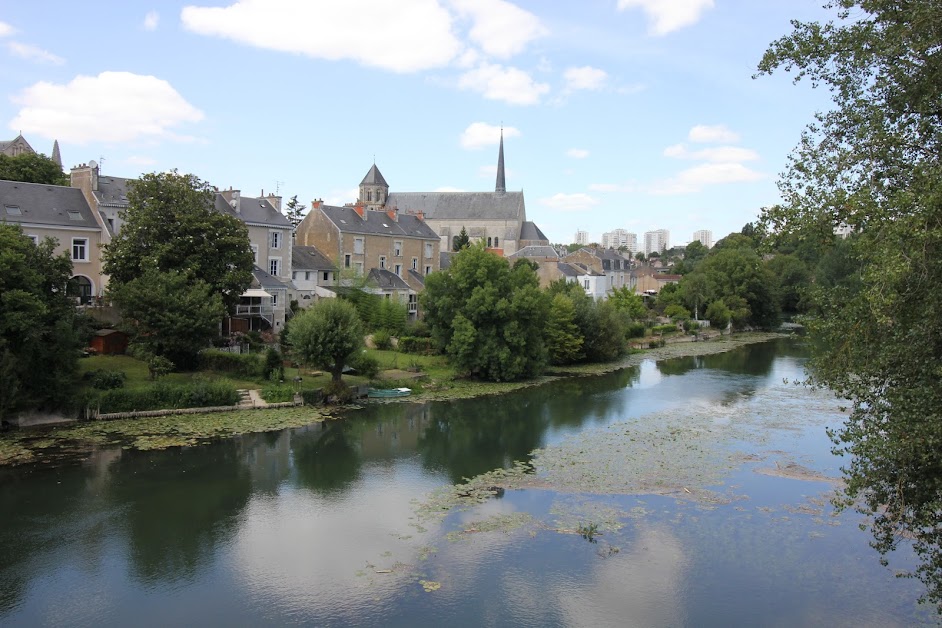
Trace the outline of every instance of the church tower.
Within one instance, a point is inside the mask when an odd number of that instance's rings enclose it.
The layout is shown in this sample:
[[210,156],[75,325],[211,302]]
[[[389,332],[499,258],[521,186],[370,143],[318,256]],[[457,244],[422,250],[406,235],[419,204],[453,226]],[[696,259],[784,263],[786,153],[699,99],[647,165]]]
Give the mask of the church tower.
[[498,163],[497,170],[495,192],[500,193],[506,193],[504,162],[503,135],[501,127],[501,129]]
[[389,186],[380,171],[374,163],[359,185],[359,201],[369,209],[383,209],[387,198]]

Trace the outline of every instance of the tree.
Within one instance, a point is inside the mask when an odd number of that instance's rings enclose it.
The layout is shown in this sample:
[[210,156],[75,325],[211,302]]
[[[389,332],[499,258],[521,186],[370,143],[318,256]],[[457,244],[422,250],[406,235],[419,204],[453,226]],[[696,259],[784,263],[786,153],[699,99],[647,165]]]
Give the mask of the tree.
[[195,366],[198,352],[209,344],[218,331],[219,322],[226,314],[221,295],[213,291],[210,285],[199,279],[194,280],[184,272],[175,270],[167,271],[148,269],[140,276],[130,281],[109,284],[109,295],[122,314],[122,326],[134,339],[135,344],[143,346],[150,354],[168,359],[179,369]]
[[70,185],[69,177],[63,172],[61,167],[45,155],[33,153],[23,153],[16,156],[0,155],[0,179],[14,181],[43,184],[66,186]]
[[559,365],[576,362],[583,357],[582,348],[584,340],[575,321],[575,307],[571,299],[563,294],[557,294],[552,300],[546,325],[545,337],[551,363]]
[[72,264],[67,255],[54,256],[55,241],[47,239],[37,245],[24,235],[20,227],[0,223],[0,422],[27,409],[62,409],[68,407],[73,398],[76,364],[83,339],[80,334],[81,322],[76,313],[73,300],[66,296],[66,287],[72,273]]
[[884,557],[908,538],[921,560],[914,574],[927,585],[927,598],[942,604],[942,508],[942,390],[938,358],[942,353],[942,140],[942,57],[939,53],[942,6],[938,1],[838,0],[827,6],[837,10],[837,20],[825,24],[795,22],[792,33],[772,43],[759,65],[760,75],[783,69],[831,90],[834,109],[819,114],[803,135],[780,185],[785,204],[764,210],[761,221],[771,234],[800,234],[847,225],[854,230],[831,265],[833,284],[825,290],[818,284],[809,293],[813,315],[808,322],[815,350],[810,364],[813,382],[830,387],[838,396],[849,400],[850,414],[841,428],[832,432],[836,450],[848,455],[843,505],[854,504],[871,518],[873,545]]
[[285,210],[285,216],[292,224],[295,230],[303,219],[306,206],[297,200],[297,195],[295,195],[286,203]]
[[470,243],[470,240],[465,228],[463,226],[458,236],[456,236],[453,242],[453,246],[452,251],[457,252],[468,247]]
[[481,242],[462,250],[454,257],[449,269],[429,275],[420,299],[433,338],[457,368],[473,376],[494,381],[509,381],[538,374],[545,366],[547,355],[543,333],[549,310],[549,299],[539,288],[539,282],[533,265],[525,260],[518,260],[512,268],[506,259],[487,252]]
[[644,252],[639,251],[639,252],[635,254],[635,259],[640,262],[644,263],[646,261],[646,257],[644,253]]
[[643,298],[640,294],[636,294],[626,286],[612,290],[608,299],[618,310],[623,311],[631,320],[640,320],[647,317],[648,311]]
[[293,353],[302,363],[325,369],[331,373],[333,382],[340,384],[344,367],[363,347],[364,332],[356,306],[340,298],[321,299],[292,319],[288,332],[288,341]]
[[210,186],[193,175],[172,172],[147,174],[129,184],[128,199],[129,205],[123,215],[124,223],[120,232],[103,250],[104,271],[111,276],[109,286],[117,286],[141,277],[147,269],[181,273],[193,282],[204,281],[214,294],[219,294],[227,310],[231,309],[251,283],[254,258],[245,224],[236,218],[216,211],[214,207],[214,191]]
[[713,328],[722,330],[726,328],[730,322],[733,314],[722,300],[715,300],[706,309],[705,316]]

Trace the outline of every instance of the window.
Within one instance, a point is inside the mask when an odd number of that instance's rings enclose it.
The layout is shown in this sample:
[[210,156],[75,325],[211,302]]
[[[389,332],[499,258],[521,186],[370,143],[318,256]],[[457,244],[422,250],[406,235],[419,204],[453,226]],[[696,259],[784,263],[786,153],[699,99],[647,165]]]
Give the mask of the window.
[[408,311],[411,313],[417,313],[417,295],[413,294],[408,294]]
[[69,219],[72,221],[82,221],[83,219],[81,212],[73,210],[69,210],[68,213]]
[[418,270],[418,258],[412,258],[412,270]]
[[372,202],[372,192],[373,191],[369,190],[367,192],[367,199],[365,199],[369,202]]
[[297,271],[293,271],[292,274],[292,278],[293,280],[297,280],[299,277],[299,272]]
[[323,281],[329,281],[329,271],[324,271],[323,274]]
[[39,241],[39,240],[38,236],[31,234],[30,233],[27,237],[32,241],[34,245],[38,245]]
[[277,277],[280,274],[281,260],[280,258],[269,258],[269,273],[273,276]]
[[311,279],[310,275],[311,275],[310,271],[305,271],[305,280],[308,281]]
[[351,267],[351,255],[349,254],[345,254],[344,257],[344,267],[349,268]]
[[386,256],[380,256],[379,259],[379,268],[382,269],[386,269]]
[[395,241],[394,244],[394,256],[399,257],[403,256],[402,255],[402,241]]
[[89,261],[88,256],[88,238],[72,238],[72,259],[75,261]]
[[364,250],[364,238],[354,238],[354,254],[363,254]]
[[585,290],[589,290],[590,288],[590,282],[587,278],[585,281],[584,279],[584,288]]
[[281,248],[281,233],[278,231],[271,231],[269,244],[271,249],[277,249]]
[[432,266],[430,265],[426,265],[425,268],[425,275],[429,275],[432,271]]
[[276,292],[272,292],[272,307],[276,307],[278,303],[278,296]]
[[364,266],[363,262],[355,262],[354,264],[354,268],[357,276],[361,276],[363,274]]
[[251,243],[251,247],[253,254],[253,259],[256,264],[258,263],[258,245],[252,244]]
[[499,248],[498,238],[496,237],[494,237],[494,246],[495,248]]
[[13,205],[6,205],[5,207],[7,215],[18,216],[22,215],[22,212],[19,206]]
[[402,270],[402,265],[400,264],[396,264],[394,268],[396,269],[394,271],[397,276],[401,276]]
[[487,240],[487,247],[490,248],[492,247],[492,237],[488,237]]
[[433,247],[432,243],[426,241],[424,249],[425,253],[425,258],[431,258],[433,254]]

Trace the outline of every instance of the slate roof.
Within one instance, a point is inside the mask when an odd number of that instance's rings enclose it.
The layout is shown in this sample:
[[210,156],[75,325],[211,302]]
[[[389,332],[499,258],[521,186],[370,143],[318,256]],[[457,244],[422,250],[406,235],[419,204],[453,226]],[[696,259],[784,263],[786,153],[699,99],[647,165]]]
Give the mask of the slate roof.
[[361,182],[361,185],[381,185],[389,188],[388,184],[381,173],[378,168],[374,163],[366,175]]
[[128,206],[127,191],[128,193],[128,182],[134,180],[125,178],[106,176],[99,176],[98,181],[98,189],[93,192],[97,201],[100,206],[107,206],[124,208]]
[[292,270],[335,270],[337,265],[315,247],[309,246],[294,245],[292,248]]
[[353,207],[341,207],[322,205],[320,208],[328,219],[343,233],[349,233],[373,235],[400,236],[424,239],[430,239],[439,240],[440,238],[425,222],[414,216],[402,213],[398,213],[398,220],[392,220],[385,211],[371,210],[365,210],[365,219],[360,217]]
[[440,262],[439,267],[441,270],[445,270],[449,268],[451,264],[452,257],[455,253],[451,251],[440,251]]
[[[604,273],[599,273],[584,265],[579,263],[569,262],[570,263],[563,262],[559,262],[559,268],[563,273],[569,276],[593,276],[604,277]],[[564,265],[569,269],[563,269]],[[576,273],[570,275],[569,272]]]
[[266,199],[242,196],[239,201],[239,213],[230,205],[221,194],[217,193],[215,197],[215,209],[221,213],[233,216],[247,223],[257,223],[276,227],[293,228],[293,224]]
[[550,258],[557,259],[560,257],[554,247],[550,246],[529,245],[518,250],[514,253],[506,257],[509,258],[525,257],[532,258]]
[[548,239],[533,221],[524,221],[521,227],[520,240],[540,241],[544,241],[548,243]]
[[568,263],[562,262],[558,262],[557,266],[559,271],[565,276],[570,277],[577,277],[583,274],[581,270],[576,268]]
[[375,282],[378,287],[383,290],[409,290],[411,289],[405,281],[393,272],[384,269],[372,268],[368,277],[368,281]]
[[264,270],[257,266],[254,266],[252,272],[254,279],[253,283],[257,282],[262,289],[266,290],[285,290],[289,287],[284,283]]
[[427,219],[454,220],[504,220],[523,221],[525,217],[525,205],[523,192],[430,192],[400,193],[388,194],[386,206],[397,208],[401,211],[422,211]]
[[[81,190],[70,187],[28,183],[0,180],[0,222],[25,223],[66,228],[100,228]],[[16,215],[11,213],[7,206],[18,207],[20,213]]]
[[413,269],[409,269],[408,272],[409,276],[419,283],[420,285],[424,286],[425,280],[425,276]]

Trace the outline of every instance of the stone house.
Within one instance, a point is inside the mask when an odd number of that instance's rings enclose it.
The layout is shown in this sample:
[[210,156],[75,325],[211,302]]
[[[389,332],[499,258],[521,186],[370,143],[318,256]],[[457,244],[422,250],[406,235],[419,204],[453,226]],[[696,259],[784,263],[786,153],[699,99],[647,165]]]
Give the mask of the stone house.
[[606,284],[606,276],[589,267],[577,262],[558,262],[556,265],[558,277],[566,279],[566,281],[576,283],[581,286],[587,295],[595,300],[603,300],[607,297]]
[[292,283],[295,289],[288,297],[293,300],[297,300],[300,307],[306,307],[320,298],[330,298],[336,294],[328,288],[337,284],[337,268],[334,262],[315,247],[295,244],[292,249]]
[[626,286],[630,286],[630,279],[631,263],[630,259],[623,257],[618,251],[611,249],[601,249],[584,247],[564,257],[563,261],[571,263],[577,263],[605,276],[605,295],[615,289],[619,289]]
[[106,279],[102,272],[101,259],[102,229],[81,191],[70,187],[27,183],[0,180],[0,221],[20,225],[24,234],[38,243],[48,237],[56,240],[55,254],[67,253],[72,260],[73,275],[69,290],[83,305],[88,305],[102,295]]

